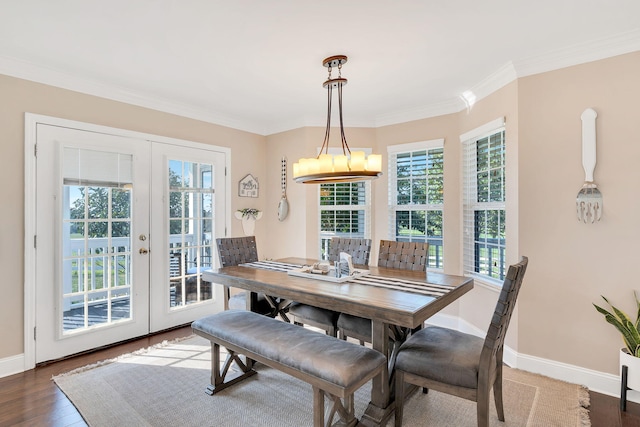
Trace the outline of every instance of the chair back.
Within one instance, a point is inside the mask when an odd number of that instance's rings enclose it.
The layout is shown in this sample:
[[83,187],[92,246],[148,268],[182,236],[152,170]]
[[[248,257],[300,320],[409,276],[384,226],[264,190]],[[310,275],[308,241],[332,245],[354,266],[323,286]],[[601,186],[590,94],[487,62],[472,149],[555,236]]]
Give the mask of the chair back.
[[486,372],[491,372],[502,364],[502,355],[505,338],[509,324],[523,280],[524,275],[528,264],[528,258],[523,256],[519,263],[509,266],[496,306],[485,340],[480,360],[480,372],[485,371],[484,367],[489,368]]
[[341,252],[344,252],[352,256],[352,263],[360,265],[368,265],[370,256],[371,244],[371,239],[355,238],[347,238],[333,237],[330,244],[328,260],[331,262],[338,261]]
[[378,256],[378,267],[383,267],[407,270],[426,271],[428,260],[428,252],[429,244],[425,242],[400,242],[385,240],[380,240],[380,244]]
[[255,262],[259,260],[257,252],[257,248],[255,236],[248,236],[244,237],[224,238],[216,239],[218,255],[221,267],[234,266],[244,263]]

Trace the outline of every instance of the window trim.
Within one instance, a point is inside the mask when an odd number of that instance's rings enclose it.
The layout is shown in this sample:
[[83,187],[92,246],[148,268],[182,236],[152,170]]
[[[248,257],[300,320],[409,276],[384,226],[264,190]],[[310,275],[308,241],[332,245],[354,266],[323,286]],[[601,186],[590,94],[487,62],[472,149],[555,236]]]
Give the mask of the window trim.
[[[475,254],[473,231],[467,230],[465,225],[468,220],[468,215],[473,216],[473,212],[469,213],[467,207],[469,205],[467,189],[468,181],[465,156],[468,144],[474,144],[479,140],[501,132],[505,132],[505,162],[504,166],[505,174],[507,171],[508,157],[506,151],[506,129],[504,117],[500,117],[460,135],[460,140],[462,147],[462,162],[461,166],[462,176],[462,201],[461,205],[462,209],[462,228],[461,232],[462,246],[462,266],[464,275],[472,277],[476,280],[486,285],[496,287],[502,287],[503,280],[493,278],[473,271],[470,267],[473,263],[467,258]],[[488,208],[493,207],[498,207],[504,210],[506,219],[507,215],[508,200],[507,181],[505,180],[504,184],[505,202],[487,202],[483,204]],[[508,233],[507,226],[508,221],[505,221],[505,269],[507,264],[506,260],[509,246],[509,241],[506,237]],[[474,201],[473,206],[478,204]]]
[[[419,209],[408,209],[411,210],[440,210],[442,214],[443,227],[442,248],[444,252],[444,229],[446,220],[444,216],[444,198],[442,204],[406,205],[397,205],[397,171],[391,171],[392,164],[391,157],[403,153],[409,153],[417,151],[427,151],[435,149],[444,149],[445,141],[444,137],[436,139],[406,143],[391,145],[387,146],[388,160],[388,190],[389,222],[387,227],[389,238],[395,240],[396,236],[394,231],[396,214],[397,210],[407,210],[399,208],[402,206],[413,207],[419,207]],[[428,271],[440,272],[444,271],[444,255],[443,253],[442,258],[441,266],[437,268],[427,266]]]

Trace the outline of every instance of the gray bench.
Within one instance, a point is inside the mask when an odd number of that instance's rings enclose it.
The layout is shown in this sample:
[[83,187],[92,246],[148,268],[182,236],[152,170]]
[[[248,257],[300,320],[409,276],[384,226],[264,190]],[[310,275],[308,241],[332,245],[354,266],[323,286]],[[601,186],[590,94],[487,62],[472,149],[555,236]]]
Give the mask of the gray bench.
[[[330,425],[336,413],[344,426],[355,426],[358,422],[354,414],[354,392],[375,376],[386,371],[386,357],[375,350],[248,311],[229,310],[200,319],[192,323],[194,333],[210,340],[212,349],[212,363],[211,384],[207,388],[207,393],[212,395],[256,373],[252,368],[253,361],[257,361],[311,384],[313,391],[313,418],[315,427],[325,426],[324,401],[325,394],[334,402],[327,418],[327,425]],[[224,365],[220,367],[220,346],[225,347],[229,353]],[[240,368],[240,372],[229,372],[233,362]],[[238,355],[244,355],[248,359],[242,360]]]

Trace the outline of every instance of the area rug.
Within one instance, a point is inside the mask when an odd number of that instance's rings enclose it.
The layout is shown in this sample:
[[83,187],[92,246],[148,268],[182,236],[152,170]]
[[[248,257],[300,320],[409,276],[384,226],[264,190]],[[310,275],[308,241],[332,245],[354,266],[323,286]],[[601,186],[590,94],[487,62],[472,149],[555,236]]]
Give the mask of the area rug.
[[[72,371],[53,378],[58,387],[66,394],[90,426],[199,426],[233,427],[242,426],[289,427],[311,426],[313,422],[311,386],[269,367],[257,363],[258,374],[213,396],[204,393],[210,381],[210,346],[208,341],[195,336],[178,342],[166,343],[112,360]],[[505,368],[503,387],[506,422],[499,422],[492,402],[490,426],[515,427],[590,426],[588,412],[589,398],[587,389],[579,385],[567,383],[515,369]],[[476,427],[476,408],[475,403],[436,392],[431,390],[427,395],[416,391],[405,404],[403,425],[411,427]],[[362,415],[370,399],[370,385],[366,384],[355,395],[356,416]],[[392,416],[388,425],[394,425]]]

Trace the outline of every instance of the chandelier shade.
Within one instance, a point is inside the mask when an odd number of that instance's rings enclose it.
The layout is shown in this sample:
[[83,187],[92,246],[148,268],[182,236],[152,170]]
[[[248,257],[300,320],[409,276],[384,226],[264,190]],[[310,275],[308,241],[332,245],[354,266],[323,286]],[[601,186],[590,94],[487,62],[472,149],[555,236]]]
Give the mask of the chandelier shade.
[[[328,79],[323,83],[323,87],[327,89],[327,121],[323,143],[319,153],[316,157],[299,159],[293,166],[293,180],[298,183],[315,184],[360,181],[378,178],[382,173],[382,159],[380,154],[370,154],[366,156],[364,151],[351,151],[347,143],[343,124],[342,89],[347,83],[347,79],[341,76],[342,65],[347,62],[347,57],[343,55],[337,55],[325,59],[322,65],[328,68]],[[329,154],[329,142],[331,127],[333,88],[337,89],[342,154]],[[333,79],[331,75],[333,68],[338,68],[339,76]]]

